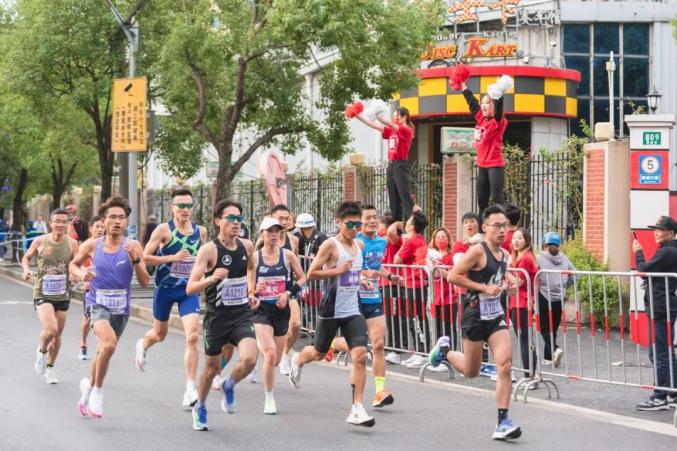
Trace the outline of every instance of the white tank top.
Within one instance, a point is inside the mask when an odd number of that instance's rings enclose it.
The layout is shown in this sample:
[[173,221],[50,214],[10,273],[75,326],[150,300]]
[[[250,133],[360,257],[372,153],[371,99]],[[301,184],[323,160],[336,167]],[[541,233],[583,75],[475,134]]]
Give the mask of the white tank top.
[[336,267],[342,267],[345,261],[349,260],[353,261],[352,269],[329,280],[325,287],[322,300],[319,311],[319,316],[323,318],[343,318],[360,314],[358,294],[360,285],[360,279],[363,262],[362,258],[362,254],[359,247],[356,243],[353,244],[355,255],[351,254],[336,238],[331,238],[334,242],[337,248],[338,254],[338,259],[336,263]]

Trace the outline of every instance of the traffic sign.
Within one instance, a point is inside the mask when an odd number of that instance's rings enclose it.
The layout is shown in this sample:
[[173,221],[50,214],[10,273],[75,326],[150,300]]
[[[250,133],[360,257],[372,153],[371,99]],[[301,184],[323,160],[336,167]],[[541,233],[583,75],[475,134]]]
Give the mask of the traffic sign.
[[113,152],[124,152],[145,151],[147,147],[147,82],[145,77],[135,78],[114,79],[113,84],[113,106],[111,147]]

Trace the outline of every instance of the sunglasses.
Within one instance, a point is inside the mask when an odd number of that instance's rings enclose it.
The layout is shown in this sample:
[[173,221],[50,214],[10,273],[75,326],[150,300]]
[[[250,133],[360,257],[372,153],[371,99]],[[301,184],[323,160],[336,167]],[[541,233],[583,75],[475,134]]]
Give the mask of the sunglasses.
[[344,224],[347,228],[351,229],[356,228],[358,229],[362,227],[363,223],[362,221],[346,221],[348,222],[344,222]]
[[175,203],[173,205],[180,209],[192,209],[194,204],[192,203]]
[[229,215],[221,218],[224,219],[229,222],[237,222],[242,223],[245,221],[245,217],[246,216],[242,215],[229,214]]

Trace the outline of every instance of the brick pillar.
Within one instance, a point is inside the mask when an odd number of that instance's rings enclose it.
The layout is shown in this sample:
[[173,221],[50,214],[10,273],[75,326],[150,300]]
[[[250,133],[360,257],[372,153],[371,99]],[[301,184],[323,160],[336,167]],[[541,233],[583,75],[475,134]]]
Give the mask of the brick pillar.
[[359,179],[357,172],[357,168],[354,166],[348,166],[343,168],[343,197],[344,201],[355,201],[362,202],[362,191],[360,186]]
[[460,155],[453,155],[443,159],[443,226],[447,228],[451,233],[454,239],[459,239],[462,235],[462,229],[461,218],[463,214],[469,211],[474,211],[472,203],[472,168],[471,161],[466,156]]
[[605,226],[604,209],[605,185],[605,148],[592,148],[587,150],[586,158],[584,164],[584,240],[586,249],[594,255],[598,260],[602,261],[604,256],[604,230]]

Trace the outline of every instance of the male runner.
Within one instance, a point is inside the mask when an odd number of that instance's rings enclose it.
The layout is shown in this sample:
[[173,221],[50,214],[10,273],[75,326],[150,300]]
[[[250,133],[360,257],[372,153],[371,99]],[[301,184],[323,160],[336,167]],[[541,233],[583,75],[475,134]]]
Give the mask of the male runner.
[[235,400],[234,391],[235,384],[244,378],[255,367],[257,356],[257,347],[254,328],[252,321],[252,308],[257,309],[259,301],[254,297],[255,287],[248,285],[247,272],[255,270],[253,257],[254,247],[249,240],[239,239],[240,226],[244,221],[241,204],[228,200],[221,200],[214,208],[214,221],[219,231],[218,237],[200,248],[186,288],[186,293],[190,295],[205,291],[206,297],[206,312],[203,322],[205,353],[205,367],[198,384],[198,398],[192,411],[193,429],[200,431],[208,431],[206,401],[213,379],[221,370],[221,356],[224,346],[231,344],[238,347],[239,358],[229,377],[221,384],[224,395],[221,406],[225,412],[234,413]]
[[[394,283],[399,283],[401,278],[381,266],[386,249],[387,243],[385,239],[377,235],[378,225],[378,213],[374,205],[363,205],[362,210],[362,228],[356,239],[363,242],[362,255],[363,259],[362,274],[363,281],[368,282],[368,288],[361,284],[359,293],[360,309],[366,321],[369,339],[372,346],[372,371],[374,375],[375,389],[376,393],[371,406],[377,408],[392,404],[394,400],[393,395],[384,389],[386,378],[386,363],[384,350],[386,329],[386,322],[379,282],[382,277]],[[329,362],[334,349],[344,352],[349,352],[346,340],[341,337],[335,339],[332,347],[325,357]]]
[[448,283],[470,290],[463,300],[462,328],[464,340],[464,352],[450,351],[450,337],[441,337],[431,352],[429,358],[431,365],[436,366],[445,358],[460,373],[469,378],[476,377],[479,373],[482,357],[483,343],[487,342],[495,359],[498,375],[496,387],[496,402],[498,410],[498,422],[492,438],[499,440],[515,439],[521,436],[521,428],[512,423],[508,415],[511,392],[511,379],[512,349],[511,338],[500,301],[501,294],[506,288],[507,263],[509,255],[501,246],[509,223],[502,207],[495,205],[484,210],[482,228],[484,232],[484,239],[480,245],[470,247],[448,276]]
[[[78,254],[70,264],[70,272],[91,286],[85,298],[90,313],[93,332],[98,340],[97,354],[92,362],[90,378],[84,377],[80,383],[81,396],[78,405],[81,415],[103,416],[103,384],[108,368],[109,362],[116,349],[119,340],[126,326],[130,313],[131,283],[134,272],[141,287],[148,287],[150,277],[143,261],[141,244],[137,241],[127,239],[123,235],[131,209],[127,200],[119,196],[112,196],[100,208],[99,214],[104,218],[105,236],[98,238],[92,238],[83,243]],[[92,261],[92,268],[85,269],[82,264],[90,257]]]
[[184,361],[186,385],[182,403],[184,408],[190,409],[197,399],[197,392],[195,382],[199,354],[198,347],[198,332],[200,308],[199,294],[186,295],[186,286],[199,248],[205,240],[207,233],[205,229],[192,222],[193,195],[188,189],[177,189],[171,195],[171,205],[172,219],[156,227],[144,249],[144,260],[148,266],[157,266],[153,307],[154,327],[136,342],[135,365],[139,370],[144,371],[148,349],[155,344],[164,340],[168,332],[168,322],[172,306],[177,303],[185,335],[185,346]]
[[299,388],[301,380],[301,373],[303,365],[323,358],[330,348],[331,344],[339,328],[351,351],[352,365],[350,380],[353,393],[353,405],[346,421],[354,425],[370,427],[375,424],[375,419],[367,414],[362,404],[366,375],[367,347],[367,326],[364,318],[360,313],[358,294],[362,264],[362,242],[354,239],[362,225],[360,207],[356,202],[342,202],[336,212],[336,220],[340,234],[324,242],[308,271],[308,280],[327,279],[318,310],[318,318],[313,346],[306,346],[301,353],[294,353],[291,364],[289,379],[292,386]]
[[[85,302],[83,300],[83,311],[84,315],[81,324],[81,335],[80,352],[78,356],[80,360],[87,360],[87,338],[91,327],[90,314]],[[90,238],[94,238],[96,239],[102,237],[105,233],[104,219],[97,215],[90,220],[90,231],[89,229]],[[90,258],[82,266],[86,268],[90,267],[92,263]],[[85,293],[89,290],[89,283],[83,283],[83,289]]]
[[53,367],[61,345],[61,336],[65,323],[70,301],[70,283],[68,269],[68,264],[77,253],[78,247],[77,241],[66,235],[69,223],[68,212],[64,209],[56,209],[51,213],[49,223],[51,232],[34,239],[29,249],[22,258],[23,274],[23,279],[28,281],[31,277],[30,263],[33,257],[37,255],[37,276],[33,296],[35,309],[42,326],[34,367],[37,373],[44,376],[46,384],[58,384],[58,379],[54,373]]

